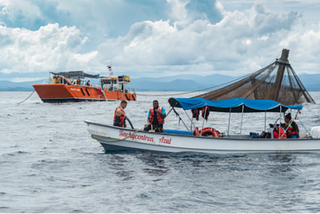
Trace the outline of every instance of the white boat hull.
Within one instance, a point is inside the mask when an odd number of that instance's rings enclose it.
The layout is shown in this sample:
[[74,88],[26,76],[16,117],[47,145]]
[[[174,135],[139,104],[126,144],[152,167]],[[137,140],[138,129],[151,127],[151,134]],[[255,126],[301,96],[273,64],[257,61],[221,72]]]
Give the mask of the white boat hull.
[[131,129],[118,127],[85,121],[87,123],[89,132],[93,138],[100,142],[103,147],[107,150],[145,150],[161,152],[171,152],[175,153],[180,152],[194,152],[218,154],[236,154],[259,153],[320,153],[320,138],[314,139],[307,138],[301,139],[271,139],[251,138],[243,136],[242,138],[225,137],[221,138],[203,137],[185,135],[171,134],[151,132],[139,131]]

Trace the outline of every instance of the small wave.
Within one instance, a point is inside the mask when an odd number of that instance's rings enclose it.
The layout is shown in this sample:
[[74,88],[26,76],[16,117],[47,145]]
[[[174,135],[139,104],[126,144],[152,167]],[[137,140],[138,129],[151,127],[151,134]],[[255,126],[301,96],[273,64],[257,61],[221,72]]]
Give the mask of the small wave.
[[17,151],[15,152],[3,154],[5,156],[16,156],[25,154],[29,154],[29,152],[21,151]]

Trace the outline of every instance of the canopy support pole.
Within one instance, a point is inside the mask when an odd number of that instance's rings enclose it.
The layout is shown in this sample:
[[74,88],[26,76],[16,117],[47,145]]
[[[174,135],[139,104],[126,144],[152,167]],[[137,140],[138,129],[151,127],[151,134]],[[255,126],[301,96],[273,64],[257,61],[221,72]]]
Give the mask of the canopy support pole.
[[241,137],[242,133],[242,129],[243,117],[244,109],[244,105],[242,105],[242,112],[241,121],[240,134],[240,138],[243,138]]
[[264,130],[266,133],[266,109],[265,112],[265,117]]
[[[298,116],[299,115],[296,115],[296,119],[297,117],[299,121],[304,128],[307,133],[308,134],[310,139],[312,139],[313,138],[310,133],[309,131],[304,125]],[[298,111],[299,111],[299,110],[298,109]]]
[[229,111],[229,115],[228,128],[228,133],[227,131],[228,137],[230,137],[229,132],[230,127],[231,113],[231,107]]
[[184,111],[188,118],[191,122],[191,127],[190,131],[192,131],[192,126],[196,126],[193,124],[193,117],[191,120],[190,118],[186,111],[184,109]]
[[173,106],[172,109],[179,118],[179,122],[181,120],[184,125],[188,131],[190,131],[182,119],[178,113],[177,111],[176,113],[176,111]]
[[282,107],[280,104],[280,113],[279,122],[278,135],[279,136],[278,139],[282,138],[281,137],[280,135],[281,123],[281,115],[282,111]]
[[[201,130],[200,136],[202,136],[202,131],[204,127],[204,125],[205,117],[203,120],[203,122]],[[206,115],[207,109],[206,107],[205,109],[204,116]]]
[[173,107],[172,107],[166,116],[167,117],[170,113],[172,111]]

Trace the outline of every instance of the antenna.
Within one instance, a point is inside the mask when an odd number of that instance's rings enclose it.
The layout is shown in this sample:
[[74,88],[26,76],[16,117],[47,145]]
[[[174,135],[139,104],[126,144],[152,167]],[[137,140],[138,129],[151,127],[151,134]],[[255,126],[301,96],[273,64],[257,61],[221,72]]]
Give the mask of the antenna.
[[113,66],[109,65],[107,67],[109,70],[109,77],[110,79],[113,74],[112,67]]

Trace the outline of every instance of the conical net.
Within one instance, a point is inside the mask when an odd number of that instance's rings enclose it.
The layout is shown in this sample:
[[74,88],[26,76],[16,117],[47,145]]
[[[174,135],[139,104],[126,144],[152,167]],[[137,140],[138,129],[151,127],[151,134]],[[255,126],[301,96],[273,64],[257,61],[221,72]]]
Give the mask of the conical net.
[[315,102],[310,95],[287,60],[289,50],[284,49],[281,58],[276,60],[275,62],[261,69],[250,75],[248,75],[228,85],[213,91],[199,95],[194,98],[201,97],[210,100],[221,100],[235,98],[242,98],[264,100],[274,100],[286,105],[293,105],[307,102],[310,103],[315,103]]

